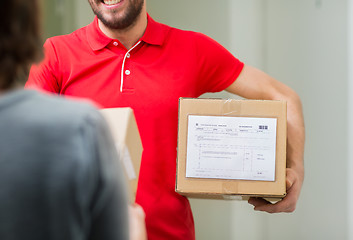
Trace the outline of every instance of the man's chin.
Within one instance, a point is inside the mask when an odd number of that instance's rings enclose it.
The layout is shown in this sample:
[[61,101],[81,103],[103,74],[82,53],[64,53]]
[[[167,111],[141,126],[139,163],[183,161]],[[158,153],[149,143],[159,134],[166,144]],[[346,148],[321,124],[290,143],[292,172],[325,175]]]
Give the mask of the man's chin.
[[98,19],[100,20],[102,24],[103,24],[110,29],[119,30],[123,30],[129,27],[129,26],[133,24],[130,22],[126,22],[124,18],[117,19],[119,18],[115,17],[109,17],[109,19],[106,17],[99,14],[96,14]]
[[[89,0],[92,9],[94,13],[98,18],[107,28],[115,30],[125,30],[131,28],[137,21],[142,11],[144,4],[144,0],[137,0],[136,2],[132,1],[124,0],[120,0],[120,2],[114,5],[118,0],[104,0],[106,3],[103,2],[103,0]],[[108,3],[115,7],[106,7],[107,3]]]

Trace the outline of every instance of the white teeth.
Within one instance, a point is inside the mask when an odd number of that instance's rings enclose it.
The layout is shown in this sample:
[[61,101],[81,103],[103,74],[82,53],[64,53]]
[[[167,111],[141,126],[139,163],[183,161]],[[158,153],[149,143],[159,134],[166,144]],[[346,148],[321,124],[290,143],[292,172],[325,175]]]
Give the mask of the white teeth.
[[104,0],[104,2],[103,0],[104,4],[108,5],[112,5],[117,4],[121,2],[121,0]]

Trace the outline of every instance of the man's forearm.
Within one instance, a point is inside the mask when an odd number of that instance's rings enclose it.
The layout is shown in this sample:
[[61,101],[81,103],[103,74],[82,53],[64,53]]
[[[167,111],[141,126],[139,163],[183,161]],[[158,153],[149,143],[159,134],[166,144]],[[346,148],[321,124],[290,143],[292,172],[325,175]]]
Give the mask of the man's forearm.
[[301,182],[304,178],[304,155],[305,133],[304,120],[303,116],[302,105],[300,100],[296,93],[292,93],[287,102],[287,133],[288,137],[287,138],[287,168],[291,168],[295,170],[299,175]]

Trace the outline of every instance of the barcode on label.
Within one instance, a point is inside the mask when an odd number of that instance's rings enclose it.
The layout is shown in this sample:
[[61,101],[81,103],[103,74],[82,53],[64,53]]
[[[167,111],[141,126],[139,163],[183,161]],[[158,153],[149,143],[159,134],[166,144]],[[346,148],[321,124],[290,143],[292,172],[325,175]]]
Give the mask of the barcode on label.
[[268,126],[266,125],[259,125],[259,129],[262,130],[268,130]]

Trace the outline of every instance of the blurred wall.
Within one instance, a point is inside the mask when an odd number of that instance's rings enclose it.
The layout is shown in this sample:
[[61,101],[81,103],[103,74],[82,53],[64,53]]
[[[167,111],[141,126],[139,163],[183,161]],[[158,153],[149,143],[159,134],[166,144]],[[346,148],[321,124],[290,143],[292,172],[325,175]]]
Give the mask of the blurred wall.
[[77,0],[73,0],[75,1],[75,5],[77,10],[75,16],[76,23],[77,27],[80,26],[84,26],[89,24],[93,20],[94,16],[94,15],[88,2],[89,1]]
[[353,226],[353,204],[350,202],[353,198],[353,146],[353,126],[349,123],[353,122],[353,13],[353,1],[351,0],[348,3],[347,11],[348,13],[348,59],[347,63],[348,73],[348,86],[347,90],[348,94],[348,128],[347,126],[349,137],[348,135],[348,139],[347,146],[349,151],[348,154],[348,169],[347,167],[348,175],[348,190],[347,188],[348,195],[347,200],[348,198],[348,208],[347,212],[348,216],[348,220],[347,223],[349,227],[349,240],[353,240],[353,228],[349,226]]
[[[352,131],[348,119],[353,120],[353,73],[348,64],[353,63],[353,52],[352,45],[353,35],[352,16],[353,8],[350,0],[228,0],[216,1],[206,0],[180,1],[164,0],[147,0],[148,11],[154,19],[179,28],[203,32],[217,40],[245,63],[258,67],[296,90],[303,100],[307,136],[305,158],[306,177],[300,200],[295,213],[270,215],[256,212],[245,202],[205,200],[191,200],[195,221],[198,240],[219,239],[277,240],[318,239],[322,240],[341,239],[353,239],[353,233],[349,236],[350,227],[348,221],[353,224],[352,190],[353,153],[348,143],[349,138],[353,144]],[[47,36],[69,32],[92,21],[93,15],[86,0],[46,0],[46,28]],[[216,95],[212,94],[206,96],[236,97],[225,92]]]
[[347,210],[348,204],[352,204],[352,200],[348,200],[347,188],[349,184],[347,176],[348,160],[348,147],[347,142],[348,112],[353,110],[348,108],[348,67],[347,63],[348,31],[348,0],[299,0],[295,1],[285,0],[268,0],[267,11],[268,15],[267,56],[267,71],[274,76],[294,88],[300,95],[303,101],[307,136],[305,159],[306,175],[305,182],[298,210],[293,217],[283,216],[270,216],[270,230],[269,239],[278,239],[285,233],[275,230],[279,227],[284,228],[290,239],[348,239],[348,229],[352,227],[347,224]]
[[77,22],[75,18],[77,8],[76,7],[75,1],[69,0],[42,0],[43,5],[43,15],[44,19],[43,23],[44,33],[44,37],[46,38],[57,35],[69,33],[73,31],[73,30],[77,28]]

